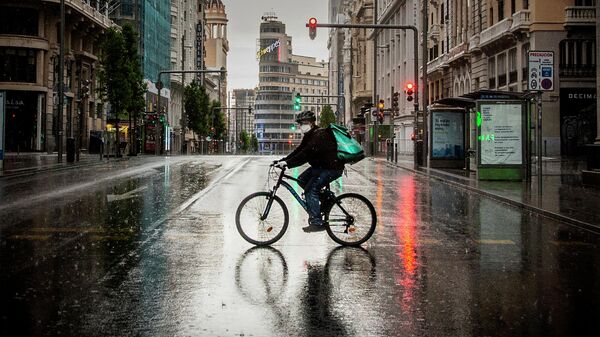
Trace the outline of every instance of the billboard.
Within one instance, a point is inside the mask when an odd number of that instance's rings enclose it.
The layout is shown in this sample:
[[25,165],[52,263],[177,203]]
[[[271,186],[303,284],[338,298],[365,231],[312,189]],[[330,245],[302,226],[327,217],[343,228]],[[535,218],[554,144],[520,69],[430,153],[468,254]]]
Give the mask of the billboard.
[[435,159],[457,159],[464,158],[465,147],[464,142],[464,112],[438,111],[432,111],[431,121],[432,125],[431,156]]
[[480,109],[477,113],[477,123],[480,128],[478,139],[480,147],[480,165],[523,165],[523,104],[518,103],[508,104],[481,103]]

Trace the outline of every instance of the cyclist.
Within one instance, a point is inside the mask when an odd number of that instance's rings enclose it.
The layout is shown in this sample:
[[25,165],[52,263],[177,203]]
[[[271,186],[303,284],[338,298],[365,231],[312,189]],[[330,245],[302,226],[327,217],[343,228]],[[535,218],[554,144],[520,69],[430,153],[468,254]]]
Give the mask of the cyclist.
[[324,230],[323,221],[320,215],[320,210],[319,193],[322,188],[342,175],[344,168],[344,164],[337,159],[337,144],[334,136],[332,132],[329,128],[319,128],[316,124],[316,119],[315,114],[311,111],[305,111],[298,114],[296,121],[299,125],[303,135],[300,145],[291,153],[287,156],[273,163],[280,168],[288,167],[292,168],[300,166],[308,162],[311,167],[307,169],[298,177],[300,186],[304,189],[309,217],[308,226],[302,228],[306,232],[315,232]]

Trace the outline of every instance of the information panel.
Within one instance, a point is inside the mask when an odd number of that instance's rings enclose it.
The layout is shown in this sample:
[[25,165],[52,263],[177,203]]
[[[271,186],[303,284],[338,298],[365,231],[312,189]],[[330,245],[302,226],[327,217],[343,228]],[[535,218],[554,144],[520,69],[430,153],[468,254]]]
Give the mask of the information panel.
[[481,104],[477,119],[480,126],[479,142],[481,151],[481,165],[523,165],[523,140],[522,112],[523,106],[520,104]]
[[464,114],[462,113],[443,111],[432,111],[432,141],[431,148],[432,158],[439,159],[455,159],[464,157]]

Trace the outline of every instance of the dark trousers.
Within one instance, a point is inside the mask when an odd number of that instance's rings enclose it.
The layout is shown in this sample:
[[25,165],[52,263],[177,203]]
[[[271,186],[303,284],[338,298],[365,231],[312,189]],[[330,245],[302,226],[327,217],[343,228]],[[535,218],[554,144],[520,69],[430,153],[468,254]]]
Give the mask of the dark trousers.
[[309,216],[309,223],[320,225],[322,224],[322,220],[320,216],[320,212],[319,191],[326,185],[340,177],[343,172],[342,170],[320,169],[311,167],[306,170],[298,177],[299,185],[303,188],[307,205],[307,209]]

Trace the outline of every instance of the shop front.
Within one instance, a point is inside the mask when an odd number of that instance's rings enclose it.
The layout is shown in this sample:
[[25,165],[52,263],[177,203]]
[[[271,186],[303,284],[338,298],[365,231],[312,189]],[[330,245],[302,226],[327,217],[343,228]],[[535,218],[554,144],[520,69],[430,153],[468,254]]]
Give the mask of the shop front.
[[561,141],[561,154],[564,156],[577,156],[585,154],[586,144],[593,144],[596,138],[597,129],[596,125],[597,121],[596,110],[596,88],[560,88],[560,95]]
[[5,120],[5,148],[6,152],[25,152],[42,151],[45,144],[44,136],[45,132],[44,127],[46,122],[42,120],[46,114],[42,114],[44,94],[38,92],[24,91],[6,91],[5,108],[6,119]]

